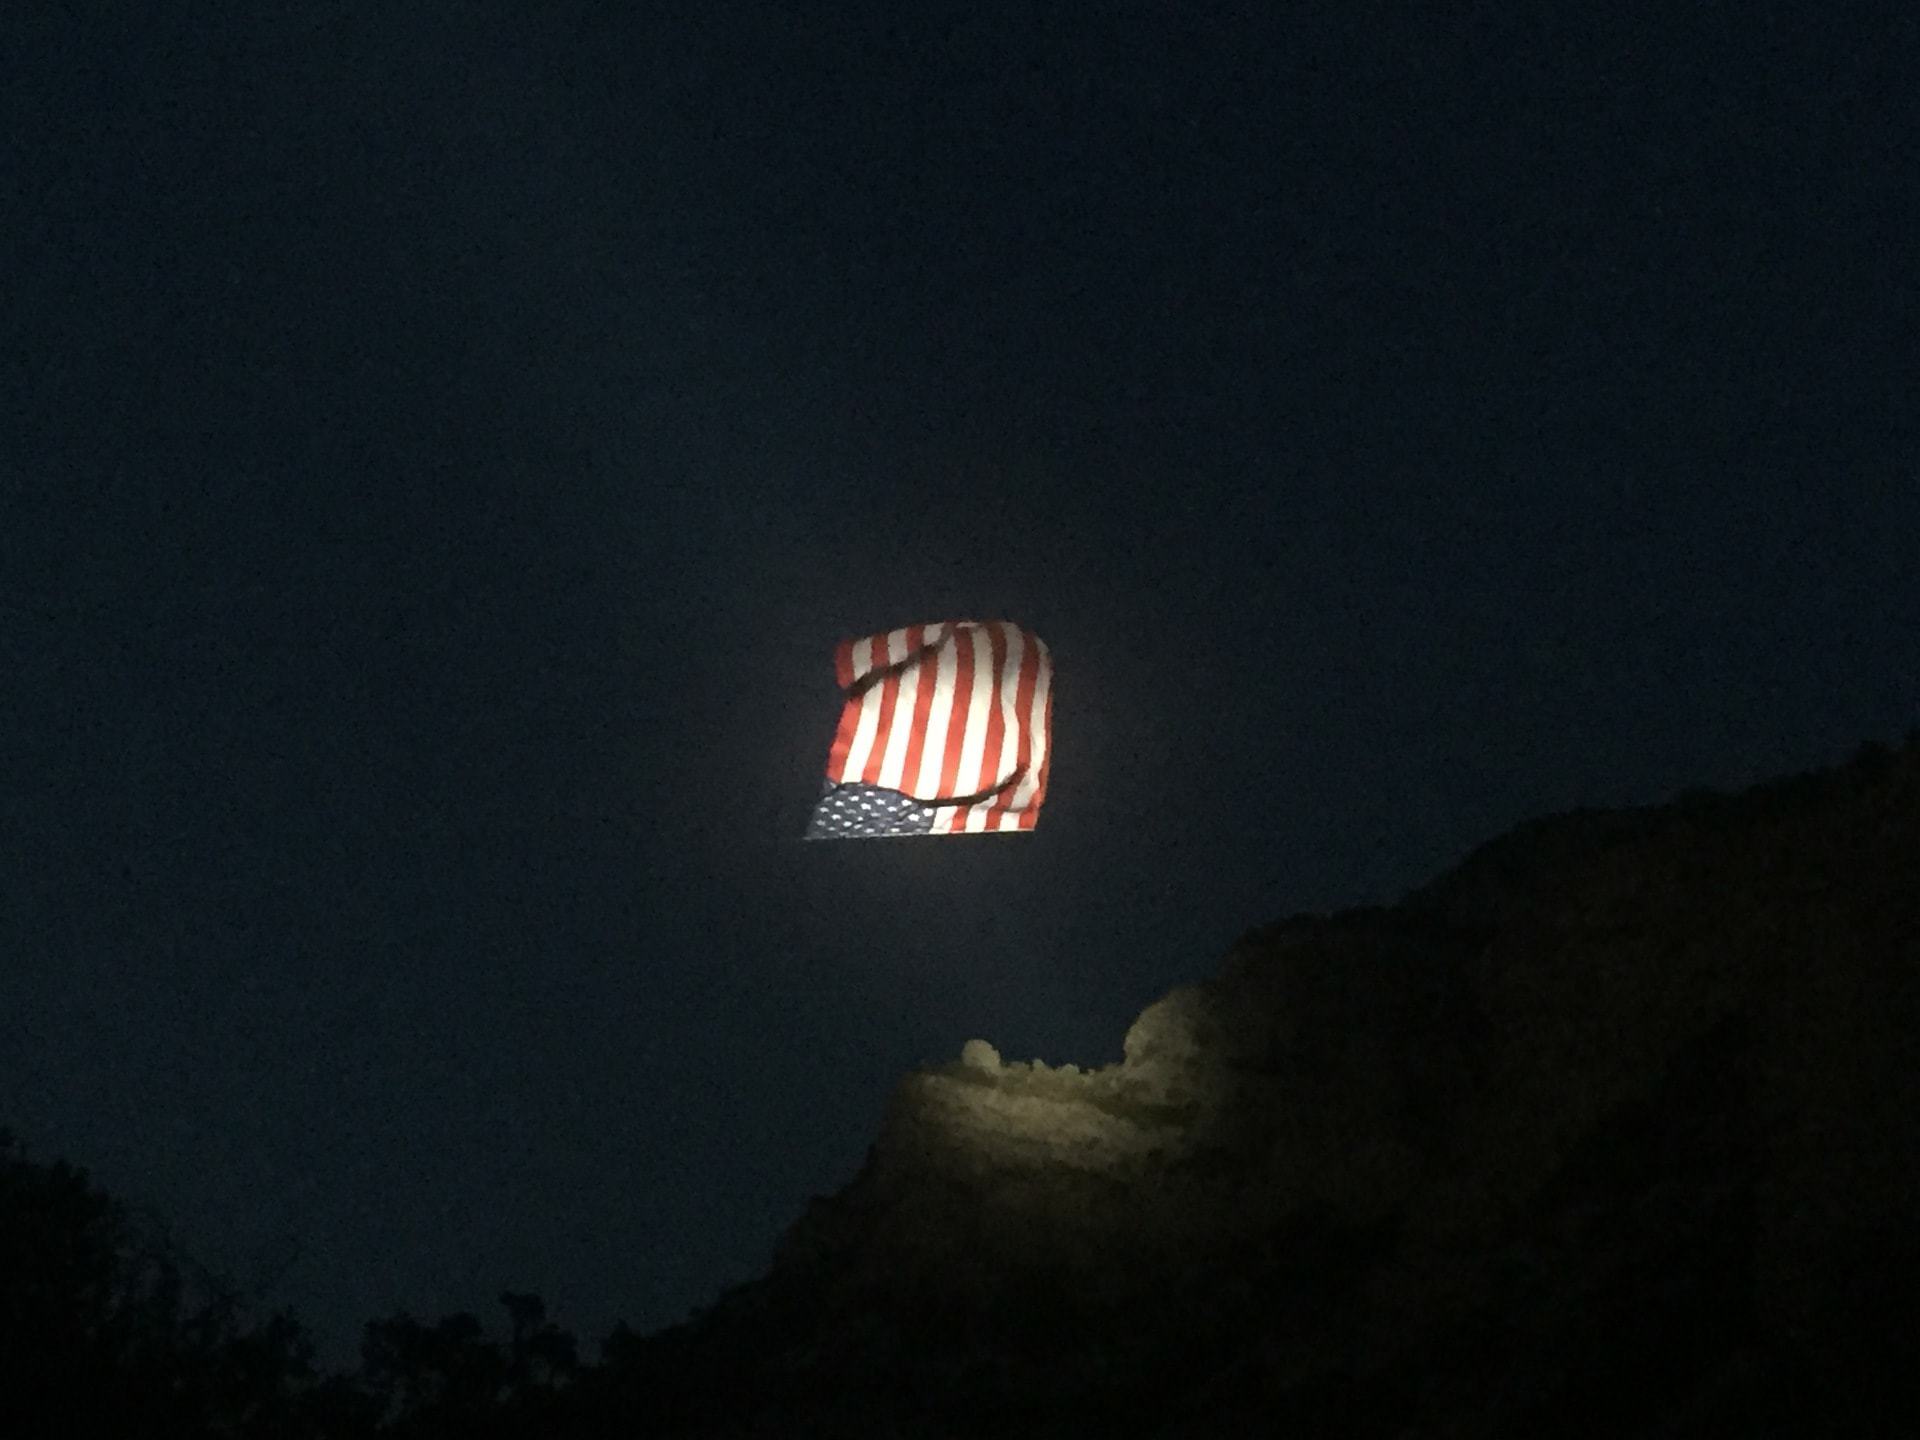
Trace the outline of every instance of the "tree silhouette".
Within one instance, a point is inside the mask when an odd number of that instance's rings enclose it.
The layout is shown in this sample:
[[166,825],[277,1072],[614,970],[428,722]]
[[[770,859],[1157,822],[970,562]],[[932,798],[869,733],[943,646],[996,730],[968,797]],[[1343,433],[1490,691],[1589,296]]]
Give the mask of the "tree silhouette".
[[[311,1343],[292,1317],[277,1314],[255,1329],[243,1328],[235,1294],[153,1227],[140,1227],[122,1206],[93,1185],[86,1172],[65,1162],[34,1163],[11,1136],[0,1131],[0,1389],[9,1410],[53,1437],[100,1433],[126,1437],[294,1436],[316,1433],[302,1411],[314,1378]],[[9,1425],[6,1433],[26,1439],[34,1431]]]
[[451,1315],[430,1326],[403,1313],[367,1325],[362,1346],[362,1382],[377,1404],[384,1433],[423,1440],[441,1436],[506,1436],[541,1433],[540,1425],[556,1425],[565,1392],[580,1369],[575,1338],[547,1321],[544,1302],[536,1295],[506,1292],[499,1297],[509,1316],[510,1332],[505,1349],[486,1337],[478,1319],[466,1313]]
[[505,1345],[488,1338],[476,1316],[460,1312],[428,1325],[402,1312],[366,1325],[357,1373],[322,1375],[314,1367],[312,1342],[294,1317],[281,1312],[254,1321],[236,1289],[176,1245],[158,1220],[139,1216],[92,1184],[87,1172],[64,1161],[36,1162],[4,1131],[0,1131],[0,1433],[8,1440],[64,1440],[102,1434],[125,1440],[409,1440],[513,1440],[581,1434],[572,1392],[583,1367],[574,1336],[551,1323],[539,1295],[509,1291],[499,1297],[509,1320]]

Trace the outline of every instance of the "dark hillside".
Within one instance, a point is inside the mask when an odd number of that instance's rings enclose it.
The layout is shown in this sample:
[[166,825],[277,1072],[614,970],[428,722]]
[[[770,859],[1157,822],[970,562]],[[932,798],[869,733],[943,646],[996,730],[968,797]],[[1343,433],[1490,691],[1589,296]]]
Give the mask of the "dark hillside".
[[773,1271],[588,1386],[611,1408],[659,1406],[687,1434],[967,1434],[1656,1435],[1903,1433],[1908,1336],[1893,1321],[1897,1297],[1920,1293],[1920,1165],[1912,1142],[1920,1109],[1920,742],[1824,773],[1640,810],[1568,814],[1521,826],[1392,909],[1295,918],[1249,932],[1210,981],[1173,991],[1137,1018],[1120,1064],[1092,1073],[1003,1060],[978,1041],[954,1064],[906,1077],[861,1174],[793,1227]]

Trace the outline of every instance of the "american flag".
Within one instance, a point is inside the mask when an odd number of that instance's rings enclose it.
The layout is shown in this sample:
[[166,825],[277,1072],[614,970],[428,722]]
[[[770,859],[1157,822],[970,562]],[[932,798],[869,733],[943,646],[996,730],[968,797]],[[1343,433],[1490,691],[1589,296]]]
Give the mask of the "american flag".
[[807,839],[825,839],[1031,831],[1044,798],[1049,765],[1052,666],[1048,649],[1038,637],[1009,622],[954,622],[909,626],[838,645],[835,671],[845,702]]

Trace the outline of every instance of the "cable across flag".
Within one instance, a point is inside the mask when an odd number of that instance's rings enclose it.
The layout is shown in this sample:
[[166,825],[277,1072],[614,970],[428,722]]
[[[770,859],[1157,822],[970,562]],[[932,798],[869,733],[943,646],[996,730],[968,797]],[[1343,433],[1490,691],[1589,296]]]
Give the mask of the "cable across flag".
[[839,644],[835,657],[836,677],[845,698],[822,789],[805,838],[836,839],[1031,831],[1044,799],[1050,760],[1051,658],[1041,639],[1009,622],[959,621],[906,627]]

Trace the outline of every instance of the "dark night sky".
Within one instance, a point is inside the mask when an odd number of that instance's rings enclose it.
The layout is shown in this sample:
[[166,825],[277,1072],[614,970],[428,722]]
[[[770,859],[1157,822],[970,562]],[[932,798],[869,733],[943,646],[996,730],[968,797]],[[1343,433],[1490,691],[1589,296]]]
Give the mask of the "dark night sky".
[[[494,1309],[501,1288],[536,1290],[581,1337],[668,1323],[758,1269],[806,1199],[851,1177],[898,1073],[983,1035],[1013,1056],[1105,1063],[1142,1003],[1211,969],[1239,930],[1287,912],[1390,900],[1519,818],[1820,765],[1920,722],[1914,148],[1899,124],[1920,24],[1912,7],[1618,7],[1565,4],[1271,7],[950,4],[713,5],[671,22],[618,4],[403,6],[290,0],[207,21],[77,19],[28,2],[0,23],[0,1124],[170,1218],[181,1239],[247,1283],[287,1267],[275,1287],[341,1359],[372,1315]],[[957,617],[1018,619],[1057,655],[1055,786],[1040,830],[1022,839],[797,845],[835,716],[830,647],[841,635]]]

